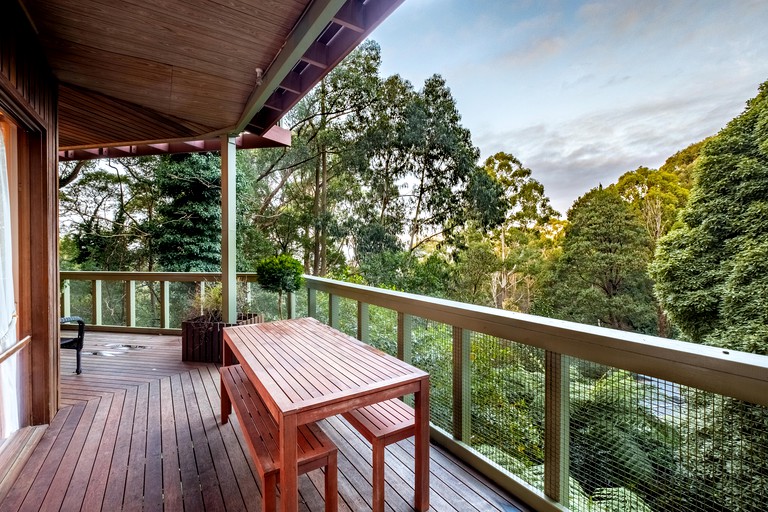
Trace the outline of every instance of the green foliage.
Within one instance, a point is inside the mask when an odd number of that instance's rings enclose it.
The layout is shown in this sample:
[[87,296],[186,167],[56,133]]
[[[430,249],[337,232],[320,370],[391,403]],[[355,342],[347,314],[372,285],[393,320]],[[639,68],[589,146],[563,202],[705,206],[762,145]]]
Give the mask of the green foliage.
[[659,171],[675,174],[679,177],[680,185],[689,191],[692,188],[694,180],[694,169],[700,155],[702,148],[708,139],[695,143],[669,157],[659,169]]
[[676,219],[679,211],[685,206],[689,193],[681,177],[677,174],[664,170],[656,170],[645,167],[640,167],[635,170],[622,175],[615,186],[618,192],[632,207],[640,217],[654,246],[661,236],[667,233]]
[[761,86],[759,95],[749,102],[746,110],[703,146],[696,167],[696,179],[689,203],[681,215],[681,224],[660,242],[652,270],[659,299],[673,320],[690,340],[768,355],[768,311],[764,306],[764,298],[768,292],[766,265],[768,254],[768,110],[768,81]]
[[648,407],[658,390],[654,387],[637,382],[634,376],[628,372],[615,370],[607,372],[597,380],[572,371],[573,390],[571,398],[571,470],[573,475],[581,484],[587,494],[592,495],[600,488],[611,488],[622,487],[637,490],[649,504],[658,501],[664,493],[660,492],[667,483],[667,479],[676,472],[674,449],[681,442],[674,429],[669,426]]
[[207,153],[196,153],[187,155],[162,157],[156,171],[156,184],[159,191],[169,199],[158,206],[158,224],[154,235],[158,261],[163,270],[183,272],[215,272],[221,270],[221,165],[219,156]]
[[562,256],[555,265],[544,296],[537,303],[535,311],[547,313],[559,318],[620,329],[656,333],[656,314],[650,279],[646,271],[650,256],[650,241],[638,217],[613,189],[596,188],[579,198],[569,212],[569,223],[565,231]]
[[287,254],[280,254],[282,255],[269,257],[262,260],[257,264],[255,270],[259,284],[265,290],[273,292],[292,292],[297,290],[303,285],[303,267],[299,261]]
[[765,470],[765,461],[768,456],[768,409],[732,399],[709,396],[705,398],[699,397],[697,412],[700,419],[689,433],[687,444],[690,456],[683,461],[693,483],[690,487],[691,493],[696,495],[698,500],[714,509],[744,512],[757,512],[765,509],[764,497],[768,494],[768,475]]
[[154,210],[160,199],[160,194],[152,182],[155,158],[131,158],[111,161],[99,166],[92,162],[78,162],[73,169],[71,164],[62,163],[62,188],[59,194],[62,231],[62,262],[67,261],[71,268],[86,270],[153,270],[154,254],[151,248],[152,231],[155,225]]

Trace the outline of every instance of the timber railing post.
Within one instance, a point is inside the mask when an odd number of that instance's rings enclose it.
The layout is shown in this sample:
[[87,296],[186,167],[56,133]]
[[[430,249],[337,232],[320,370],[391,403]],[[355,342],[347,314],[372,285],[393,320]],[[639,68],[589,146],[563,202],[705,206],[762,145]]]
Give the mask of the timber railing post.
[[293,292],[288,292],[286,298],[287,319],[291,319],[296,318],[296,294]]
[[453,340],[453,432],[454,438],[465,443],[469,443],[471,438],[471,369],[470,362],[471,344],[470,331],[455,326],[452,328]]
[[570,397],[569,386],[569,366],[567,362],[567,357],[555,352],[546,351],[545,394],[545,417],[544,492],[550,498],[568,508],[569,488],[569,402]]
[[370,320],[368,304],[360,301],[357,301],[357,339],[365,343],[369,343],[369,324]]
[[62,280],[62,295],[61,312],[61,316],[66,317],[71,316],[71,301],[70,284],[70,280]]
[[315,289],[308,287],[307,289],[308,297],[308,301],[307,305],[308,311],[308,316],[313,318],[317,318],[317,294]]
[[338,329],[339,325],[339,314],[340,300],[339,296],[331,293],[329,293],[328,296],[329,303],[328,304],[329,317],[328,318],[329,325],[334,328]]
[[170,320],[170,310],[169,281],[160,281],[160,324],[161,328],[165,329],[169,328]]
[[412,315],[398,312],[397,350],[397,357],[405,362],[410,364],[412,360],[412,333],[413,319]]
[[125,297],[124,301],[125,307],[125,325],[129,327],[136,327],[136,281],[130,280],[125,281]]
[[93,324],[98,326],[102,325],[102,280],[93,280],[92,283],[92,316]]

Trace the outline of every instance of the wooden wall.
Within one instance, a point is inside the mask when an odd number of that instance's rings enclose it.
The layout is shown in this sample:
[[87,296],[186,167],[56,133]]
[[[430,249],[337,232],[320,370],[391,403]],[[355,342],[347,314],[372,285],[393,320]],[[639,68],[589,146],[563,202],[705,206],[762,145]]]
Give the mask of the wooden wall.
[[57,84],[43,55],[34,29],[16,0],[3,0],[0,4],[0,108],[13,119],[18,128],[18,179],[19,195],[17,212],[19,231],[18,259],[19,263],[19,339],[31,335],[31,341],[20,353],[22,425],[48,423],[58,408],[58,255]]

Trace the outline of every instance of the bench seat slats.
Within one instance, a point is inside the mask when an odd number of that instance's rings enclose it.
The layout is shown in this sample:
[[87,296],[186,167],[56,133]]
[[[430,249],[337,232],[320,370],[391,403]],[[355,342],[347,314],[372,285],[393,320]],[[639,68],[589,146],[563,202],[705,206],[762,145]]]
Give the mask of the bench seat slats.
[[360,408],[342,415],[372,443],[372,438],[386,438],[410,431],[403,439],[413,434],[414,427],[414,410],[399,399],[393,399]]
[[[222,424],[227,423],[230,412],[230,405],[234,409],[245,435],[245,439],[252,457],[264,484],[263,510],[274,509],[274,488],[279,481],[278,425],[246,375],[241,365],[231,365],[220,368],[222,387]],[[297,437],[297,454],[299,475],[326,466],[326,510],[337,510],[337,448],[316,423],[309,423],[298,428]]]

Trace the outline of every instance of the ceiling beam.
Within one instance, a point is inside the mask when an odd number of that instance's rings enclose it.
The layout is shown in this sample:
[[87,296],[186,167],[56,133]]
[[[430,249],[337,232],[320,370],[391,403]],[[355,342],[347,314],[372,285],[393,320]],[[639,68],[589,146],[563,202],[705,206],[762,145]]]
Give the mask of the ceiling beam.
[[[136,145],[96,148],[78,148],[59,151],[59,161],[90,160],[94,159],[130,157],[211,151],[220,151],[221,143],[219,138],[194,141],[176,141],[160,143],[134,144]],[[291,146],[291,132],[278,126],[273,126],[262,135],[257,135],[250,133],[243,133],[235,139],[237,149],[247,149]]]
[[[258,134],[271,127],[332,69],[345,57],[380,23],[395,9],[401,4],[403,0],[369,0],[364,3],[359,0],[347,0],[321,32],[321,38],[311,43],[279,84],[279,88],[270,93],[270,98],[262,101],[262,107],[248,122],[245,129]],[[273,106],[280,105],[284,108],[282,112],[272,108],[264,108],[267,101]]]
[[294,28],[276,59],[264,73],[261,82],[252,93],[237,124],[232,128],[231,133],[239,133],[244,131],[253,118],[263,107],[270,95],[274,92],[304,54],[317,39],[343,6],[346,0],[315,0],[311,4],[299,22]]

